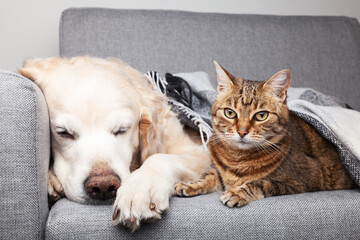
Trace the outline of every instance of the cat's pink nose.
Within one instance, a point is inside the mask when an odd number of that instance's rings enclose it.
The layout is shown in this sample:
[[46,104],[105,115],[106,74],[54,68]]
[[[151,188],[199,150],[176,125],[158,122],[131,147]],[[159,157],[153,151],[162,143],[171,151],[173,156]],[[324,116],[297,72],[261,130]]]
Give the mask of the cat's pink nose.
[[248,131],[243,129],[239,130],[238,129],[238,134],[241,135],[239,136],[243,138],[244,137],[248,134]]

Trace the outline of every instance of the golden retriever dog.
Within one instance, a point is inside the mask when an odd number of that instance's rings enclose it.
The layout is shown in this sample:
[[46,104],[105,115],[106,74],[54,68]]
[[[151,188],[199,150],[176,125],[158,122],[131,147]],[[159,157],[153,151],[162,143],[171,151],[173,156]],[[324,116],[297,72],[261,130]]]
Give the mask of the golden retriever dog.
[[59,197],[64,193],[68,199],[81,203],[105,202],[115,197],[113,220],[114,225],[121,223],[133,230],[139,228],[142,220],[160,219],[162,212],[169,208],[169,199],[175,193],[174,186],[178,181],[193,181],[210,166],[210,158],[203,146],[193,141],[185,132],[177,117],[171,110],[164,96],[157,93],[144,75],[118,59],[103,59],[84,56],[71,58],[26,59],[19,72],[36,83],[43,92],[48,105],[51,126],[52,148],[54,161],[49,173],[48,191],[50,196]]

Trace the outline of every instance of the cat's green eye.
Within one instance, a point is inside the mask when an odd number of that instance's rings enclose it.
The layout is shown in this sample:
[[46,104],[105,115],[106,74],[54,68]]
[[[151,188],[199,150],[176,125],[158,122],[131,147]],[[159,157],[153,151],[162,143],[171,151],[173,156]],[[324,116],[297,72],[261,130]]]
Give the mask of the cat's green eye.
[[233,119],[237,117],[237,116],[236,112],[231,109],[227,108],[225,108],[224,111],[225,116],[230,119]]
[[254,115],[254,119],[257,121],[263,121],[267,119],[269,114],[269,112],[265,111],[261,111],[259,112]]

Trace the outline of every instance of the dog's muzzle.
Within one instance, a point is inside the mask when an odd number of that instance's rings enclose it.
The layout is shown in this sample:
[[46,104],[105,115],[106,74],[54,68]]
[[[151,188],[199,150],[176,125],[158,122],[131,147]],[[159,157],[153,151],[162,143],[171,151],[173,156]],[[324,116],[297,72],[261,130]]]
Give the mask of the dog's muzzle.
[[90,173],[88,178],[85,180],[84,185],[85,189],[89,195],[92,199],[105,201],[116,197],[116,193],[118,188],[120,187],[121,183],[119,176],[113,172],[107,164],[103,162],[101,162],[94,165]]

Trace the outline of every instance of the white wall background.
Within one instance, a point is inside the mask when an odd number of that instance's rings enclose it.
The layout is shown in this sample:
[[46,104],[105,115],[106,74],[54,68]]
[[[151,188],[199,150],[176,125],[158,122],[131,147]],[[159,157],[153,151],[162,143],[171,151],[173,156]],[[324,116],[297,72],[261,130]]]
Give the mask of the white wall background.
[[247,0],[125,0],[25,0],[0,0],[0,69],[14,71],[21,66],[24,59],[28,57],[43,57],[58,56],[59,49],[58,34],[59,19],[62,11],[67,8],[74,7],[97,7],[114,8],[137,9],[169,9],[206,12],[261,14],[294,15],[338,15],[354,17],[360,20],[360,0]]

